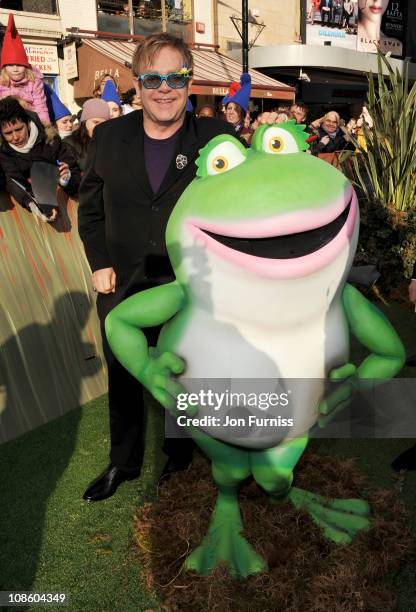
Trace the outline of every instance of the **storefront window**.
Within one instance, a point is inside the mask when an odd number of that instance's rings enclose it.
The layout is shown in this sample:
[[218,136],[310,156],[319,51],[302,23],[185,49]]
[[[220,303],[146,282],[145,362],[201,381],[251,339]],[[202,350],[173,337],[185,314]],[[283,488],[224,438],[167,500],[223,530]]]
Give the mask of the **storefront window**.
[[4,9],[17,10],[23,10],[23,4],[22,0],[10,0],[8,1],[6,0],[1,2],[0,7]]
[[[132,4],[134,17],[140,19],[161,20],[162,16],[161,4],[161,0],[133,0]],[[191,20],[191,4],[189,0],[167,0],[166,5],[166,15],[169,20],[187,21]],[[120,17],[128,17],[129,11],[129,3],[124,0],[100,0],[97,5],[99,14],[116,15]]]
[[51,14],[55,15],[58,14],[57,7],[57,0],[1,0],[0,4],[0,8],[9,10],[18,11],[23,11],[35,13],[47,14]]

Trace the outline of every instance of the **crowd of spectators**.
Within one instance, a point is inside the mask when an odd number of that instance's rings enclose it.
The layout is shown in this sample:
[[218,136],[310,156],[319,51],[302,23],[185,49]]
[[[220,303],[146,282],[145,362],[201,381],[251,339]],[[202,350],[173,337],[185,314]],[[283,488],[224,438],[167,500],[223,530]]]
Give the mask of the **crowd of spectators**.
[[[122,93],[115,78],[109,74],[104,74],[94,85],[92,98],[86,101],[78,115],[74,115],[62,102],[56,93],[45,84],[41,73],[30,65],[23,44],[14,24],[13,15],[10,15],[1,55],[0,88],[0,158],[1,164],[0,181],[21,205],[35,213],[42,221],[51,222],[57,218],[57,209],[42,210],[42,206],[37,203],[32,191],[30,181],[32,164],[37,160],[57,165],[59,172],[57,180],[62,188],[70,195],[76,195],[85,166],[88,148],[94,129],[98,124],[142,108],[139,86]],[[313,121],[308,121],[308,108],[301,102],[296,102],[291,105],[282,104],[270,110],[270,114],[277,123],[291,120],[303,125],[309,134],[310,154],[317,155],[333,154],[352,146],[350,136],[359,134],[364,120],[370,126],[368,114],[363,113],[346,123],[337,112],[331,110]],[[258,125],[258,113],[250,113],[251,80],[249,74],[243,72],[239,82],[233,82],[220,108],[207,102],[194,110],[189,99],[188,106],[197,118],[220,118],[231,124],[237,137],[244,140],[249,147],[254,132]]]

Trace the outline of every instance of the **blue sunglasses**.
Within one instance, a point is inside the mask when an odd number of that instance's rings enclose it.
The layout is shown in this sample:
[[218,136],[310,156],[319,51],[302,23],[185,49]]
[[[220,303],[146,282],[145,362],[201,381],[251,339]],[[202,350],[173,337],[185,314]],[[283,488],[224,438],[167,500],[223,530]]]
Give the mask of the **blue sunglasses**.
[[147,73],[141,74],[137,76],[138,80],[142,83],[143,87],[147,89],[158,89],[162,84],[164,80],[170,88],[175,89],[180,89],[185,87],[192,73],[184,74],[178,72],[174,72],[165,75],[161,75],[156,73]]

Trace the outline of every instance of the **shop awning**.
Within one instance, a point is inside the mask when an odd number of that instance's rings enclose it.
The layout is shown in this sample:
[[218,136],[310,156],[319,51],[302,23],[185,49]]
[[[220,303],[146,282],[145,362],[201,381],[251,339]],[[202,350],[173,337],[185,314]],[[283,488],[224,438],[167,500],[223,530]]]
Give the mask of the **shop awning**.
[[[91,97],[95,86],[102,75],[108,73],[116,77],[122,90],[127,90],[133,86],[131,69],[131,63],[136,44],[131,42],[95,39],[83,39],[82,44],[77,50],[78,56],[79,79],[74,81],[74,93],[76,99]],[[242,70],[241,63],[210,49],[196,49],[192,51],[194,59],[194,78],[190,94],[224,96],[228,91],[229,86],[232,81],[238,81]],[[250,70],[252,81],[252,98],[260,98],[286,100],[292,101],[295,96],[295,89],[255,70]]]

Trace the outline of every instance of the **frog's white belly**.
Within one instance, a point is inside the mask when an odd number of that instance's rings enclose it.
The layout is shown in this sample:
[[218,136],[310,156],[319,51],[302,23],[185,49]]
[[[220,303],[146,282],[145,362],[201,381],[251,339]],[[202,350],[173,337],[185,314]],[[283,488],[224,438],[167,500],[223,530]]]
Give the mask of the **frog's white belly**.
[[[287,321],[277,322],[275,326],[248,325],[236,320],[232,321],[196,306],[188,319],[186,327],[173,351],[185,359],[187,366],[182,382],[188,392],[198,392],[203,389],[226,394],[224,402],[234,393],[246,394],[245,398],[252,393],[288,393],[288,404],[271,407],[266,410],[247,404],[247,399],[237,402],[240,408],[236,408],[235,402],[216,411],[213,405],[199,407],[198,418],[209,416],[242,418],[236,427],[201,426],[212,436],[240,446],[252,448],[267,448],[277,445],[282,439],[299,435],[307,431],[316,421],[318,403],[323,397],[325,377],[331,368],[345,363],[349,351],[347,325],[339,296],[333,301],[328,310],[305,319],[297,326],[287,325]],[[288,427],[275,426],[275,421],[260,421],[261,418],[276,418],[293,418],[293,425]]]

